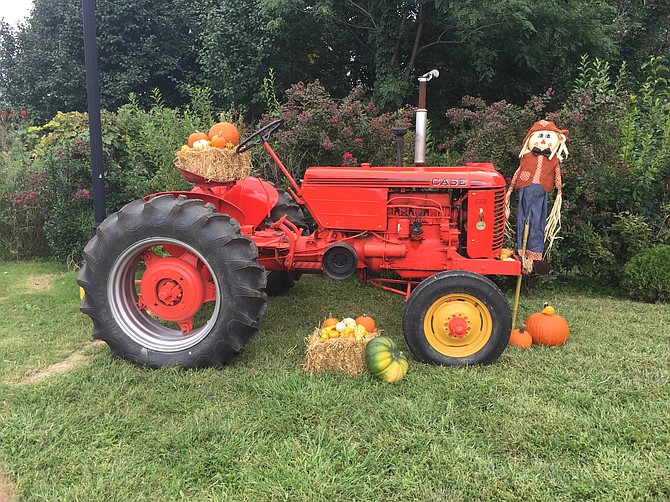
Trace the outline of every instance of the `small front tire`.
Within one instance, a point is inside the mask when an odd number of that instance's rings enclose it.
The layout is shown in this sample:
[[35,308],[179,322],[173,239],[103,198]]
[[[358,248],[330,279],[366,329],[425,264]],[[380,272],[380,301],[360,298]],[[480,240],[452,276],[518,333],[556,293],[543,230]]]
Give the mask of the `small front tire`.
[[402,323],[406,341],[415,356],[420,360],[428,363],[449,366],[489,364],[495,361],[507,346],[511,328],[511,313],[508,303],[499,288],[486,277],[468,271],[445,271],[434,275],[423,281],[413,290],[404,307]]

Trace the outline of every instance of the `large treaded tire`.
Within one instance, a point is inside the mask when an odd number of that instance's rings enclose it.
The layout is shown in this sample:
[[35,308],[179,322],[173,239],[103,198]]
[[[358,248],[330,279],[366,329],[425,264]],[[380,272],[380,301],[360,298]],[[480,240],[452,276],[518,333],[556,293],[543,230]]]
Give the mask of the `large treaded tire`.
[[466,271],[444,271],[427,278],[413,290],[404,307],[402,320],[403,330],[407,344],[418,359],[427,363],[449,366],[458,366],[493,363],[508,345],[511,327],[511,313],[508,303],[499,288],[489,279],[481,275]]
[[[146,200],[133,201],[106,219],[84,249],[84,263],[77,280],[85,292],[80,309],[93,320],[93,338],[106,341],[113,355],[149,367],[180,366],[188,368],[220,367],[240,352],[258,333],[260,320],[266,310],[265,277],[264,269],[256,261],[258,253],[255,243],[241,235],[237,221],[226,215],[216,213],[212,205],[203,206],[203,201],[165,195]],[[184,251],[197,258],[197,268],[215,292],[214,300],[204,304],[210,307],[203,325],[183,334],[178,327],[162,324],[145,309],[137,308],[136,274],[141,273],[140,261],[143,252],[161,245]]]
[[[275,187],[280,198],[271,211],[271,218],[273,222],[277,221],[286,213],[287,219],[297,227],[306,231],[310,230],[305,222],[305,217],[303,211],[290,194],[278,187]],[[280,271],[269,271],[267,274],[267,285],[265,291],[270,296],[279,296],[287,292],[294,287],[295,283],[302,275],[296,272]]]

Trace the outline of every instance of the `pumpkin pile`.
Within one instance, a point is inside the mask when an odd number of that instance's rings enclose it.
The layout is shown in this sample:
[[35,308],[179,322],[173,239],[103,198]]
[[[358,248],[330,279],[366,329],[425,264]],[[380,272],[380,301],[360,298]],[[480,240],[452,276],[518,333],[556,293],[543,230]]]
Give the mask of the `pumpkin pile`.
[[368,316],[360,316],[356,318],[350,317],[342,318],[328,317],[306,340],[306,359],[304,367],[307,372],[318,372],[327,370],[342,372],[350,376],[362,374],[366,371],[367,367],[365,356],[365,350],[368,342],[380,335],[373,318]]
[[219,122],[211,127],[208,133],[197,131],[190,134],[187,141],[187,144],[182,146],[181,153],[190,148],[198,150],[202,150],[208,147],[226,148],[233,149],[239,142],[239,132],[237,128],[234,124],[227,122]]
[[247,152],[237,155],[235,148],[239,142],[239,131],[234,124],[227,122],[219,122],[211,127],[208,134],[198,131],[191,133],[187,141],[176,154],[175,164],[182,172],[188,181],[227,181],[244,178],[249,175],[251,166],[251,155]]
[[562,345],[567,341],[569,334],[569,327],[566,320],[561,316],[556,314],[553,306],[545,303],[543,310],[532,314],[528,317],[525,324],[521,328],[512,330],[508,344],[525,350],[533,344],[544,346],[557,346]]
[[320,332],[320,341],[324,343],[337,338],[354,338],[358,342],[375,331],[375,320],[368,316],[361,316],[356,319],[350,318],[345,318],[341,320],[332,317],[325,320],[322,328]]

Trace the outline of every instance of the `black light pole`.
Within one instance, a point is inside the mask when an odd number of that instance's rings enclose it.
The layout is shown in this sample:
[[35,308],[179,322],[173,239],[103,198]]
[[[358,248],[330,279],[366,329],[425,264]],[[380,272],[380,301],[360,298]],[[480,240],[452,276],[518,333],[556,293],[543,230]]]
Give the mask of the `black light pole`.
[[89,124],[90,145],[91,151],[92,179],[94,214],[94,221],[92,228],[94,234],[100,223],[106,218],[105,201],[104,173],[100,105],[100,96],[97,57],[95,9],[94,0],[82,0],[84,41],[85,64]]

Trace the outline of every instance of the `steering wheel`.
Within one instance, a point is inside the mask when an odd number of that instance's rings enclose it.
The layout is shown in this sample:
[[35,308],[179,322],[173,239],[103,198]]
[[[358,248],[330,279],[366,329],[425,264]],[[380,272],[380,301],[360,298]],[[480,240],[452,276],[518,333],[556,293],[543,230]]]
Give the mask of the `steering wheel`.
[[268,141],[273,133],[280,127],[284,120],[282,119],[278,119],[269,123],[250,135],[241,142],[236,149],[236,153],[242,153],[254,147],[255,146]]

